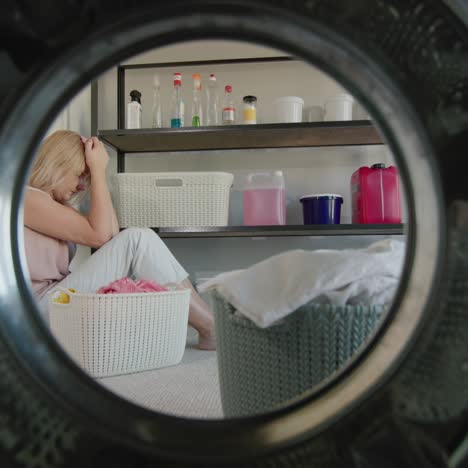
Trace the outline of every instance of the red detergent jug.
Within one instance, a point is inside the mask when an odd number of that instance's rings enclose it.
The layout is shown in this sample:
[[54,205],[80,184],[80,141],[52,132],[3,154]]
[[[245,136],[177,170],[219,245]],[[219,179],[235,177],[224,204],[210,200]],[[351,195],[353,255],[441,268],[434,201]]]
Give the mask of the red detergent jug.
[[398,169],[393,166],[386,168],[384,163],[375,164],[370,167],[362,167],[353,173],[351,179],[352,211],[352,222],[355,224],[384,224],[401,223],[401,212],[400,187]]

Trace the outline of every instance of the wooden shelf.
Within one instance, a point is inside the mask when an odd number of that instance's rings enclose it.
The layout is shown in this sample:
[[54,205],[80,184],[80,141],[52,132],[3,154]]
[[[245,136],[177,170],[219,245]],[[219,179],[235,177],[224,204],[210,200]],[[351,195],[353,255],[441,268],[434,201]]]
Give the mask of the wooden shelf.
[[368,235],[402,235],[406,232],[403,224],[375,224],[369,225],[341,224],[339,225],[296,225],[274,226],[237,226],[215,227],[170,227],[152,228],[162,238],[202,238],[225,237],[277,237],[300,236],[357,236]]
[[241,125],[201,127],[195,127],[152,129],[134,129],[100,130],[98,134],[102,141],[123,153],[166,152],[179,151],[224,150],[244,149],[342,146],[383,144],[382,138],[369,120],[355,121],[326,122],[306,123]]

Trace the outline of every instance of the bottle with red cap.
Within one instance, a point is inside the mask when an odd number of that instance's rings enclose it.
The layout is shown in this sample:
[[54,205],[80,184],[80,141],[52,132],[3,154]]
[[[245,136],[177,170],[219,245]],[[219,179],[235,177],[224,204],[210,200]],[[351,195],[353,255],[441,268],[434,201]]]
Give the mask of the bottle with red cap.
[[225,92],[223,108],[222,115],[222,124],[228,125],[235,124],[235,108],[233,99],[232,94],[232,85],[225,85]]
[[218,125],[220,118],[220,113],[219,100],[218,89],[215,74],[211,73],[209,76],[208,84],[206,88],[206,124],[209,126]]
[[184,126],[184,103],[182,97],[182,82],[181,73],[176,72],[174,75],[174,85],[172,98],[171,115],[171,128],[179,128]]

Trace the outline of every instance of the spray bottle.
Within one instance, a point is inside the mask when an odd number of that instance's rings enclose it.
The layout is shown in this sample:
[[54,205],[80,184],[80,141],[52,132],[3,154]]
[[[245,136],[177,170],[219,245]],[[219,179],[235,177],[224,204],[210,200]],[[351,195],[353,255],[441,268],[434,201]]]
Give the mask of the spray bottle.
[[142,116],[141,93],[135,89],[130,92],[131,101],[127,105],[127,122],[126,129],[137,129],[142,127]]

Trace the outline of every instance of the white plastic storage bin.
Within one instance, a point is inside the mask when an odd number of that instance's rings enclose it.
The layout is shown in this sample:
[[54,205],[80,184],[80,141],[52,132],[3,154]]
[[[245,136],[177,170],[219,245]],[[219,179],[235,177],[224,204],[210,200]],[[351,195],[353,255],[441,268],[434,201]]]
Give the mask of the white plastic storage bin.
[[113,294],[69,293],[70,302],[66,304],[56,303],[49,299],[49,318],[52,332],[64,349],[73,357],[76,363],[95,378],[136,372],[178,364],[182,360],[186,343],[190,293],[189,289],[168,292]]
[[120,227],[174,227],[197,226],[224,226],[228,225],[230,190],[233,180],[233,174],[221,172],[167,172],[165,173],[126,173],[116,174],[113,194]]

